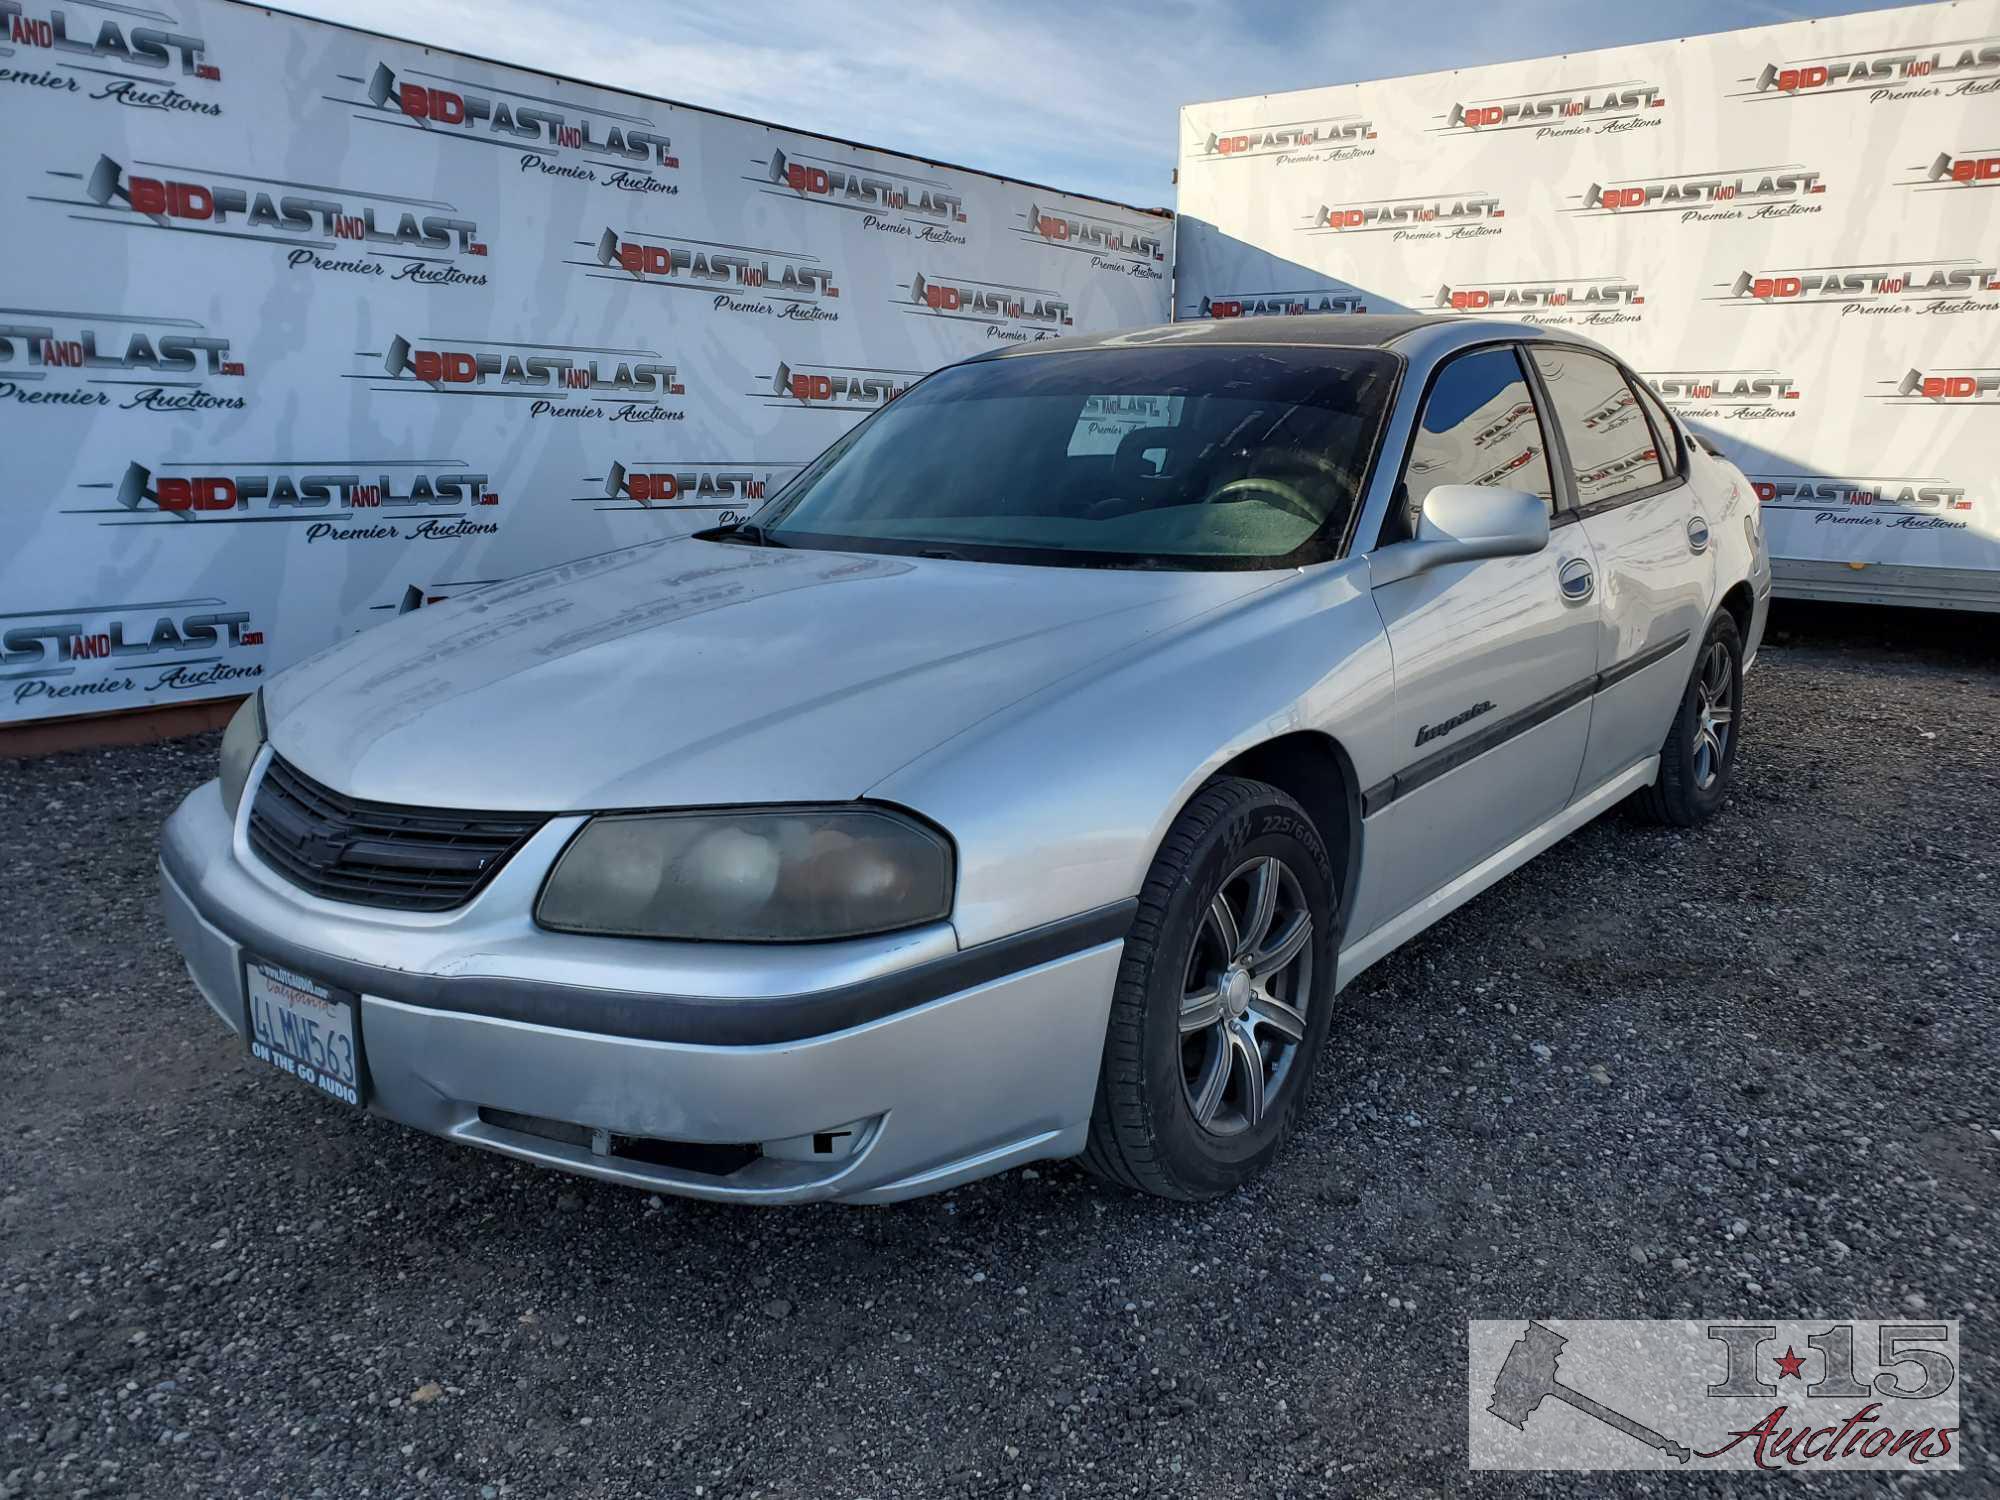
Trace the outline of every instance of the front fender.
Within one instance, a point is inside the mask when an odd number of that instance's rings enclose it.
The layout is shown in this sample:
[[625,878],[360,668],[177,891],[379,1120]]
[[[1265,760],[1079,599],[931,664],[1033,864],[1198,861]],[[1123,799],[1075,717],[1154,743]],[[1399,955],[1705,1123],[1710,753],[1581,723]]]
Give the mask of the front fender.
[[1281,583],[1159,634],[1025,699],[930,751],[870,788],[867,795],[913,808],[946,829],[959,845],[959,882],[953,919],[961,945],[979,943],[1136,895],[1164,835],[1188,799],[1223,764],[1262,742],[1305,729],[1330,734],[1346,749],[1364,786],[1393,771],[1393,673],[1365,562],[1352,560],[1290,574]]

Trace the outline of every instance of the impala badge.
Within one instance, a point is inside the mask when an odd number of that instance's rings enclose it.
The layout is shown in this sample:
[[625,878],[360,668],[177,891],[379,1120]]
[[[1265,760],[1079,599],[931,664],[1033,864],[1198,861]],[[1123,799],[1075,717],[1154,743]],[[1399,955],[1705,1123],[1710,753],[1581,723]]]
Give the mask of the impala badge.
[[1448,734],[1464,724],[1493,710],[1496,705],[1489,700],[1484,700],[1440,722],[1421,726],[1416,734],[1415,745],[1420,747],[1430,741]]

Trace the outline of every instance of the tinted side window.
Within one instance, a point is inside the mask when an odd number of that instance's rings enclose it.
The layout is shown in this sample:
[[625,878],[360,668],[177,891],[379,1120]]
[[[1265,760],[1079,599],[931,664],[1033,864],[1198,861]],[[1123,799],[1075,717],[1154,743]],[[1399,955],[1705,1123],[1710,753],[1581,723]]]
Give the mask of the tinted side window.
[[1530,351],[1547,388],[1575,471],[1578,506],[1598,504],[1661,483],[1667,476],[1638,397],[1617,367],[1599,357],[1569,348],[1536,348]]
[[1670,475],[1679,474],[1685,465],[1679,433],[1656,393],[1641,379],[1635,385],[1642,402],[1652,417],[1655,432],[1663,443],[1662,459],[1664,466]]
[[1539,494],[1554,512],[1546,442],[1526,378],[1512,349],[1474,351],[1444,365],[1428,395],[1412,444],[1404,478],[1407,494],[1405,526],[1410,528],[1429,490],[1444,484],[1493,485]]

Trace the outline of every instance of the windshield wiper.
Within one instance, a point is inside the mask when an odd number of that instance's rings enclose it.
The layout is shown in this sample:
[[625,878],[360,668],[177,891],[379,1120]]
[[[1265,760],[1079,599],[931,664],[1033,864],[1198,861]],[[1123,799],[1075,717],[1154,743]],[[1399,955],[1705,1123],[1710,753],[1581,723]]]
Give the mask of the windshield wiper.
[[747,520],[695,534],[699,539],[740,542],[759,547],[786,548],[788,544],[773,537],[759,524]]

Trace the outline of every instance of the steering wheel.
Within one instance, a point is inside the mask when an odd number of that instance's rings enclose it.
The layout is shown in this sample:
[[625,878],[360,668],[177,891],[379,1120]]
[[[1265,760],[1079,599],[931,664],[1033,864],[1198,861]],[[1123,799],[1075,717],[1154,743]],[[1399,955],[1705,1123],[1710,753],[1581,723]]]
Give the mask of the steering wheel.
[[1267,477],[1247,477],[1225,483],[1205,497],[1202,503],[1208,505],[1220,503],[1236,495],[1251,491],[1262,491],[1277,497],[1282,508],[1317,526],[1323,517],[1316,513],[1307,497],[1296,488],[1282,481]]

